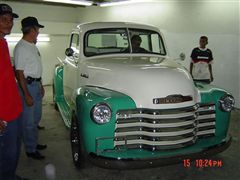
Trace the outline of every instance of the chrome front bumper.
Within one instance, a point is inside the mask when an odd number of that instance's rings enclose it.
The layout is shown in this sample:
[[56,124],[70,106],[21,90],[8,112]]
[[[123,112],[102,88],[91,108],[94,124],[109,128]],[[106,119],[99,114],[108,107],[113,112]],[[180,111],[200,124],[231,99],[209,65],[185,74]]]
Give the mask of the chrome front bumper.
[[94,153],[90,153],[88,156],[89,160],[94,164],[101,167],[111,169],[134,169],[147,168],[161,166],[178,163],[182,162],[184,159],[188,159],[193,160],[199,158],[205,158],[209,156],[215,155],[223,151],[229,147],[231,143],[232,138],[230,136],[228,139],[217,145],[212,146],[201,150],[198,152],[185,154],[183,155],[170,156],[166,157],[161,157],[148,159],[144,158],[135,159],[131,158],[127,159],[120,159],[110,158],[102,156],[98,156],[98,155]]

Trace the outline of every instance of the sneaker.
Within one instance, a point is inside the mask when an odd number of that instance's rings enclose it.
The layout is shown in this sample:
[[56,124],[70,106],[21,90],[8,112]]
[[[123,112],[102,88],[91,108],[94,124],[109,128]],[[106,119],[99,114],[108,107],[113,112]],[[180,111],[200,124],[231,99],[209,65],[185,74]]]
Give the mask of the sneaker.
[[32,158],[37,160],[41,160],[45,158],[45,156],[41,155],[37,150],[36,152],[30,153],[26,152],[27,157]]
[[46,128],[43,126],[38,125],[37,128],[40,130],[44,130]]
[[15,178],[15,180],[30,180],[28,178],[24,178],[18,175],[16,175]]
[[45,145],[38,144],[36,147],[37,150],[43,150],[47,148],[47,145],[43,144]]

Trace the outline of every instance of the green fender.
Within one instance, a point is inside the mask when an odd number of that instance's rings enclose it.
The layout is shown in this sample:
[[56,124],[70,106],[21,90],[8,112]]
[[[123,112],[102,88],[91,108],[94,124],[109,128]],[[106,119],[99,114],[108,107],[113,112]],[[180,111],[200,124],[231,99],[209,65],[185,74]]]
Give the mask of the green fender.
[[[91,87],[82,87],[77,90],[78,93],[76,97],[77,112],[77,116],[79,123],[80,134],[83,147],[87,153],[94,152],[94,154],[97,150],[96,147],[96,143],[97,138],[108,138],[110,139],[99,140],[98,150],[104,149],[108,148],[113,149],[114,146],[113,141],[115,126],[116,114],[117,110],[126,109],[135,109],[136,107],[135,102],[128,96],[118,92],[106,89],[95,87]],[[112,111],[112,118],[108,123],[104,124],[98,124],[92,120],[91,115],[91,110],[95,105],[100,103],[104,103],[108,104]]]
[[54,87],[54,101],[57,102],[58,102],[64,99],[63,88],[63,66],[59,65],[57,66],[56,67],[54,73],[54,77],[53,81]]
[[227,136],[228,128],[229,126],[231,113],[229,112],[225,112],[221,110],[220,105],[219,99],[227,94],[228,94],[225,90],[218,88],[215,87],[211,85],[205,84],[199,84],[201,83],[197,84],[197,87],[200,92],[201,96],[201,103],[213,103],[215,104],[216,114],[216,130],[215,135],[221,139]]

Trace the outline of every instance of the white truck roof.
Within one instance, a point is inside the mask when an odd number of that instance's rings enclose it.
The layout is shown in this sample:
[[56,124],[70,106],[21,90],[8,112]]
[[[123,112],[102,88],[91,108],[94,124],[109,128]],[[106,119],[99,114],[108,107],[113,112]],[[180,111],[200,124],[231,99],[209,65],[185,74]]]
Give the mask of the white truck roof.
[[95,29],[110,28],[133,28],[142,29],[146,29],[159,32],[159,29],[156,27],[149,25],[142,24],[129,22],[90,22],[92,23],[87,23],[79,24],[77,27],[77,29],[85,32],[89,30]]

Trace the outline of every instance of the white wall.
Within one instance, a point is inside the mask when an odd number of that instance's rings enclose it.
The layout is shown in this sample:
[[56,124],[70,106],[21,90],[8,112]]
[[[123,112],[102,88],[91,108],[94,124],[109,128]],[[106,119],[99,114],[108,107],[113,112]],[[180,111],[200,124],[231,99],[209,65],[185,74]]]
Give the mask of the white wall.
[[[52,84],[53,73],[54,67],[58,62],[57,57],[64,57],[65,50],[68,44],[69,38],[69,34],[74,27],[78,24],[77,8],[69,7],[54,6],[25,3],[7,2],[19,16],[19,18],[14,20],[14,26],[11,33],[21,33],[21,20],[28,16],[34,16],[38,18],[40,24],[44,25],[46,28],[40,29],[40,33],[46,34],[50,34],[51,42],[42,42],[37,43],[40,52],[42,57],[43,67],[43,84]],[[17,43],[9,43],[9,48],[11,56],[13,56],[13,50],[16,44]]]
[[239,10],[240,8],[239,1],[213,1],[209,0],[197,1],[173,1],[169,0],[160,2],[135,4],[133,5],[118,6],[101,8],[97,7],[79,8],[79,21],[83,22],[94,21],[131,21],[150,24],[158,27],[163,30],[169,51],[172,57],[177,58],[180,53],[184,52],[187,58],[182,64],[189,68],[190,57],[191,50],[198,45],[199,37],[206,34],[209,38],[209,43],[208,47],[213,51],[214,59],[213,71],[214,75],[214,84],[231,92],[237,100],[237,107],[240,107],[240,90],[240,74],[239,70],[240,66],[240,60],[239,45],[240,41],[239,36]]
[[[131,21],[150,24],[158,27],[163,30],[170,53],[172,57],[177,58],[180,52],[184,52],[188,58],[183,63],[188,69],[190,60],[189,58],[192,48],[198,45],[199,36],[206,35],[210,38],[208,47],[213,51],[215,64],[213,66],[214,78],[215,76],[214,85],[215,84],[230,91],[237,100],[237,106],[240,107],[240,82],[239,84],[240,76],[240,50],[239,12],[240,6],[239,1],[233,0],[204,0],[200,1],[190,0],[179,1],[169,0],[152,3],[146,3],[122,6],[106,7],[107,8],[95,7],[77,8],[34,4],[26,3],[6,2],[11,5],[14,11],[20,15],[19,19],[15,21],[15,25],[12,32],[16,33],[20,33],[20,20],[27,16],[36,16],[45,28],[40,32],[50,34],[51,42],[47,43],[38,43],[39,49],[42,55],[44,72],[43,79],[43,84],[50,84],[52,81],[52,76],[54,65],[58,62],[56,57],[64,57],[64,53],[65,49],[68,44],[69,33],[73,27],[80,22],[99,21]],[[10,44],[11,55],[14,45]]]

